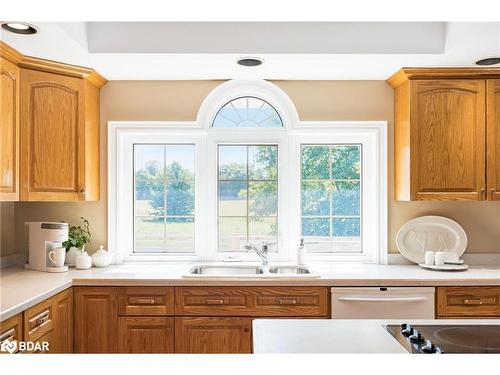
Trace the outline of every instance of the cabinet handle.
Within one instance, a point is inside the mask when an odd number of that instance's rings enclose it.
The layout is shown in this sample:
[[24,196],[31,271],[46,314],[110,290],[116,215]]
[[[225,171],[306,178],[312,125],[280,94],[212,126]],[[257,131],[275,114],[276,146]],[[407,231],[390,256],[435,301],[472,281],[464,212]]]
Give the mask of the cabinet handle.
[[85,189],[83,188],[81,188],[80,191],[81,194],[85,193]]
[[481,305],[483,304],[483,300],[480,298],[474,298],[470,299],[464,299],[463,302],[466,305]]
[[485,197],[486,190],[483,186],[480,191],[480,195],[481,199],[484,197]]
[[222,305],[224,304],[224,300],[222,299],[206,299],[205,302],[206,304],[211,305]]
[[4,341],[13,341],[15,336],[16,331],[15,328],[10,328],[10,329],[4,332],[0,335],[0,343]]
[[47,310],[37,316],[33,319],[35,322],[35,326],[32,328],[35,328],[42,325],[44,323],[48,321],[50,317],[50,312],[51,311]]
[[148,298],[142,298],[144,299],[139,298],[138,300],[137,298],[137,304],[142,305],[152,305],[156,302],[154,298],[146,299]]
[[280,305],[293,305],[297,304],[297,300],[295,299],[279,299],[278,301]]

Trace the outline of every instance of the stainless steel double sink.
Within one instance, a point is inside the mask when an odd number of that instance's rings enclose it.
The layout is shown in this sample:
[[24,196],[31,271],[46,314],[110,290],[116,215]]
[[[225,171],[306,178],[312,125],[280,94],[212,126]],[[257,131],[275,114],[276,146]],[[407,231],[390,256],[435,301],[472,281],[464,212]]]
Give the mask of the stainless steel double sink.
[[186,278],[239,278],[243,277],[246,278],[250,277],[257,278],[312,278],[319,277],[317,273],[312,272],[310,268],[303,266],[273,266],[267,267],[247,265],[198,265],[191,268],[187,274],[182,276]]

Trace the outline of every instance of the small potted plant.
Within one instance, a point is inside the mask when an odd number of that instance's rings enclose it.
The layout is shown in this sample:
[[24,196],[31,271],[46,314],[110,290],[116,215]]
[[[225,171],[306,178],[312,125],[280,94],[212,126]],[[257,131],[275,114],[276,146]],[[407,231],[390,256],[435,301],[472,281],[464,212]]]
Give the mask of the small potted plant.
[[88,220],[81,216],[82,224],[79,226],[72,226],[69,228],[68,239],[62,243],[66,250],[66,264],[73,266],[76,262],[76,257],[82,254],[84,250],[86,244],[90,243],[91,237]]

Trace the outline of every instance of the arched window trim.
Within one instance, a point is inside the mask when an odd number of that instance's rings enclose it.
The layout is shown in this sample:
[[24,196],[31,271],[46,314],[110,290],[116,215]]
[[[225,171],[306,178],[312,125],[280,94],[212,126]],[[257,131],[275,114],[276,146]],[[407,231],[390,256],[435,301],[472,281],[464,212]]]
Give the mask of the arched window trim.
[[[214,125],[222,110],[229,104],[237,100],[242,99],[255,99],[261,101],[266,104],[275,111],[280,121],[281,127],[272,127],[268,128],[259,126],[250,127],[246,127],[248,129],[272,129],[276,130],[284,127],[284,122],[282,117],[275,107],[270,103],[260,97],[254,96],[255,95],[249,96],[241,96],[233,99],[226,103],[221,107],[219,109],[214,116],[211,124],[210,125],[211,128],[218,128]],[[244,129],[245,127],[233,126],[235,127],[225,128],[226,129]],[[231,120],[227,118],[223,115],[220,115],[223,117],[231,121]]]
[[[282,129],[292,129],[296,127],[299,121],[298,115],[295,107],[293,103],[286,93],[277,86],[270,82],[263,80],[230,80],[220,85],[210,92],[201,105],[197,117],[197,122],[202,128],[217,131],[222,129],[213,128],[212,125],[217,114],[221,108],[231,101],[241,97],[255,97],[265,101],[276,110],[281,119],[283,124],[283,128],[258,128],[261,131],[276,131]],[[224,130],[254,131],[256,128],[231,128]]]

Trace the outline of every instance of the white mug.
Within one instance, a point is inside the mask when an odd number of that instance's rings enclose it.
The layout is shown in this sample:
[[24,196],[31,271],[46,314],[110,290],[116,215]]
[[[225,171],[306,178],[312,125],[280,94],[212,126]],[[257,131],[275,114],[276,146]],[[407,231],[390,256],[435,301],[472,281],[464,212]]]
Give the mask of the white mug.
[[443,266],[444,265],[446,260],[447,260],[447,256],[446,252],[445,252],[440,251],[435,253],[435,265],[439,266]]
[[426,251],[425,254],[425,264],[428,265],[434,265],[435,259],[435,255],[434,251]]
[[53,264],[53,267],[62,267],[64,266],[65,258],[65,248],[61,247],[59,247],[49,252],[48,255],[49,258]]

